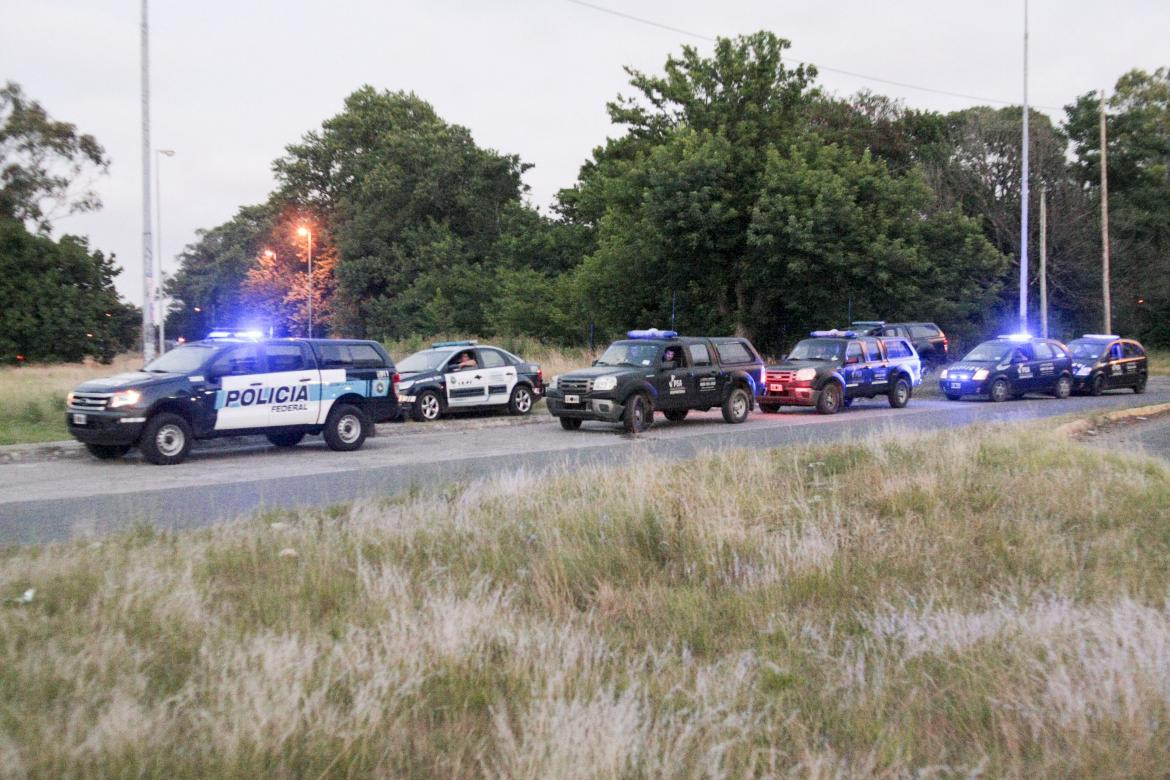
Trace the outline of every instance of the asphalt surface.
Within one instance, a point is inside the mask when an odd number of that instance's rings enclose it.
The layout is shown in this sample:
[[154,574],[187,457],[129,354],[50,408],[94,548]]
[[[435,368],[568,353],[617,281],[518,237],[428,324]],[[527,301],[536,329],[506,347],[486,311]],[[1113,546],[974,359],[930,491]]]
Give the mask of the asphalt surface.
[[1170,461],[1170,414],[1163,414],[1148,420],[1133,419],[1093,439],[1092,443],[1124,450],[1128,452],[1139,452]]
[[861,401],[833,416],[818,415],[811,409],[788,408],[776,415],[753,412],[742,426],[723,423],[720,412],[694,413],[681,423],[668,423],[659,416],[650,432],[629,437],[612,425],[587,422],[579,432],[566,432],[542,409],[525,418],[496,417],[446,420],[439,423],[382,425],[357,453],[336,453],[327,449],[320,437],[311,437],[294,449],[277,449],[261,438],[198,446],[184,465],[155,467],[135,455],[109,463],[85,457],[0,464],[0,545],[25,544],[104,534],[144,522],[167,529],[200,527],[247,515],[261,509],[321,506],[522,468],[536,470],[587,464],[620,463],[640,454],[678,458],[735,447],[775,447],[790,444],[955,427],[981,422],[1009,422],[1170,402],[1170,378],[1151,378],[1146,395],[1120,390],[1097,398],[1077,397],[1062,401],[1038,395],[999,404],[976,400],[951,402],[925,391],[902,410],[891,409],[884,398]]

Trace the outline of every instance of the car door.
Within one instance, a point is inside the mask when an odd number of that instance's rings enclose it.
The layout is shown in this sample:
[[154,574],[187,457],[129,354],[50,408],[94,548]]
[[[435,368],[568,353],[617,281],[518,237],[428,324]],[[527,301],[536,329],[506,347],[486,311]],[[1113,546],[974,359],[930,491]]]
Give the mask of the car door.
[[[487,403],[487,377],[475,354],[475,350],[470,349],[457,351],[448,361],[444,369],[444,378],[447,391],[447,403],[449,407],[463,407],[481,405]],[[464,353],[472,355],[475,364],[461,368],[459,364]]]
[[[686,408],[693,403],[694,395],[694,382],[683,345],[679,343],[672,343],[664,347],[659,359],[659,367],[656,373],[655,384],[659,396],[654,408],[665,409]],[[667,358],[672,355],[676,358],[672,362],[672,367],[666,366]]]
[[1013,351],[1009,373],[1013,374],[1013,391],[1017,393],[1031,392],[1035,390],[1038,382],[1035,367],[1034,353],[1030,344],[1018,344]]
[[318,422],[322,396],[321,375],[307,345],[299,342],[268,342],[264,348],[267,371],[263,377],[264,390],[269,400],[267,426],[313,425]]
[[720,369],[713,364],[713,356],[709,347],[702,343],[693,343],[686,346],[688,356],[691,367],[691,376],[698,405],[712,407],[721,404],[721,389],[719,385],[719,379]]
[[889,365],[879,340],[875,338],[867,338],[864,342],[866,354],[866,379],[868,384],[867,392],[878,394],[886,393],[889,388]]
[[260,391],[264,388],[265,368],[259,344],[241,344],[226,350],[212,362],[205,376],[207,394],[212,403],[215,417],[214,431],[267,427],[268,405],[260,402]]
[[1107,388],[1125,387],[1131,384],[1126,374],[1127,364],[1124,358],[1124,348],[1121,342],[1115,341],[1110,344],[1105,351],[1106,363],[1104,367],[1104,372]]
[[1127,386],[1132,387],[1141,384],[1141,377],[1148,372],[1146,356],[1141,347],[1135,342],[1123,342],[1123,356],[1125,360],[1126,370]]
[[1033,344],[1035,383],[1034,389],[1038,391],[1048,391],[1054,388],[1060,372],[1057,363],[1057,358],[1062,356],[1058,354],[1048,342],[1038,341]]
[[477,352],[478,361],[482,368],[482,372],[485,378],[486,387],[487,403],[492,404],[506,404],[517,381],[517,371],[515,366],[498,350],[490,348],[479,348]]
[[845,359],[842,371],[846,386],[845,391],[845,398],[854,398],[867,392],[869,384],[864,356],[860,341],[850,340],[846,347]]

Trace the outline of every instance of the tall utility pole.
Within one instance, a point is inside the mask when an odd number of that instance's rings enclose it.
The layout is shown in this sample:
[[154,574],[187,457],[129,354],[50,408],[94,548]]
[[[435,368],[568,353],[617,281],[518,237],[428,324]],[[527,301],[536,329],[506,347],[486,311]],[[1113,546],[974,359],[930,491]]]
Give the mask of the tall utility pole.
[[1022,126],[1021,212],[1019,307],[1019,333],[1027,333],[1028,249],[1029,232],[1028,225],[1029,182],[1029,117],[1028,94],[1028,1],[1024,2],[1024,76]]
[[155,259],[157,270],[156,300],[158,305],[158,351],[160,355],[166,353],[165,332],[166,307],[163,288],[165,279],[165,274],[162,268],[161,219],[161,156],[171,157],[175,154],[174,150],[164,149],[157,149],[156,153],[155,166],[155,206],[157,251]]
[[144,281],[142,339],[144,360],[148,362],[155,357],[155,335],[153,309],[155,298],[155,286],[152,251],[151,202],[151,162],[149,89],[148,0],[141,0],[141,96],[143,203],[143,267]]
[[1100,97],[1099,123],[1100,129],[1101,163],[1100,167],[1101,185],[1101,220],[1103,307],[1104,333],[1111,333],[1110,253],[1108,227],[1108,196],[1107,173],[1107,137],[1105,103],[1105,93],[1102,89]]
[[1039,237],[1039,282],[1040,304],[1041,334],[1042,338],[1048,338],[1048,314],[1046,273],[1047,257],[1046,234],[1046,184],[1042,183],[1040,192]]

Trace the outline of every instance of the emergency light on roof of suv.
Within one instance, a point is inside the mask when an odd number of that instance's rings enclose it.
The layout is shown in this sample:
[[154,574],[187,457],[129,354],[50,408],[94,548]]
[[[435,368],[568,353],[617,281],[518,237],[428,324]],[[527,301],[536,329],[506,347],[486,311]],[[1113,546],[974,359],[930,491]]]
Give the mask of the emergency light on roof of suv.
[[432,343],[432,348],[456,347],[467,346],[475,346],[478,342],[474,340],[466,340],[464,341],[453,341]]
[[1024,333],[1018,334],[1009,334],[997,336],[997,339],[1006,340],[1017,342],[1022,342],[1029,341],[1033,338],[1030,334]]
[[258,330],[247,330],[231,331],[219,329],[208,332],[207,339],[230,338],[246,338],[256,340],[263,339],[263,333]]
[[675,338],[679,335],[676,331],[670,330],[665,331],[652,328],[644,330],[632,330],[627,333],[628,338],[633,339],[664,339]]
[[810,333],[810,337],[827,338],[856,338],[857,334],[853,330],[843,331],[834,329],[832,330],[824,330],[814,331]]
[[1082,339],[1107,340],[1116,340],[1120,338],[1118,335],[1108,334],[1083,334]]
[[885,325],[885,321],[854,321],[850,323],[851,326],[870,327],[879,327]]

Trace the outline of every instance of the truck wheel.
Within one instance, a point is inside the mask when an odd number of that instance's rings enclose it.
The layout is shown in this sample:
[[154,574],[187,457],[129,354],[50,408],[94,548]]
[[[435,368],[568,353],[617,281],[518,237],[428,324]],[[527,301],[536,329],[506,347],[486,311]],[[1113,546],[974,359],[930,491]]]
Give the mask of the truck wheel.
[[582,425],[582,420],[577,418],[560,417],[559,418],[562,429],[569,431],[575,431],[580,429]]
[[427,390],[418,395],[412,408],[412,415],[415,420],[421,422],[436,421],[440,416],[442,411],[440,398],[437,393],[432,390]]
[[1098,396],[1103,393],[1105,384],[1104,378],[1102,374],[1096,374],[1090,383],[1088,391],[1089,395],[1094,396]]
[[173,413],[160,412],[149,419],[141,435],[139,447],[145,459],[156,465],[175,465],[183,462],[187,457],[191,447],[193,435],[190,425],[183,417]]
[[1146,391],[1146,387],[1148,379],[1148,375],[1143,375],[1139,377],[1137,384],[1133,388],[1135,394],[1144,394]]
[[524,384],[517,384],[513,389],[509,400],[508,409],[509,413],[513,415],[526,415],[531,411],[533,404],[533,396],[530,388]]
[[995,381],[989,391],[989,399],[993,402],[1002,402],[1008,399],[1009,393],[1009,387],[1006,379],[1000,378]]
[[636,433],[647,430],[651,426],[653,413],[650,401],[641,393],[633,395],[628,401],[623,416],[623,425],[627,433]]
[[279,431],[267,433],[266,436],[270,443],[278,447],[295,447],[304,437],[306,433],[300,432],[295,432]]
[[1053,392],[1054,397],[1058,399],[1066,399],[1071,395],[1072,385],[1071,378],[1066,375],[1058,379]]
[[346,403],[333,408],[328,415],[323,433],[326,442],[330,449],[337,451],[353,451],[361,447],[371,426],[370,420],[367,414],[358,407]]
[[839,384],[834,381],[830,381],[823,388],[817,401],[816,410],[822,414],[833,414],[840,410],[842,399],[842,390]]
[[911,397],[911,388],[907,379],[903,377],[899,377],[890,391],[888,396],[889,404],[892,408],[905,408]]
[[667,420],[674,422],[682,422],[687,416],[689,410],[675,410],[665,411],[664,414]]
[[727,423],[736,424],[744,422],[747,418],[752,405],[751,398],[746,390],[741,387],[734,387],[722,405],[722,412],[723,418]]
[[123,457],[131,449],[131,445],[112,445],[92,444],[88,443],[84,446],[90,454],[101,460],[111,460]]

